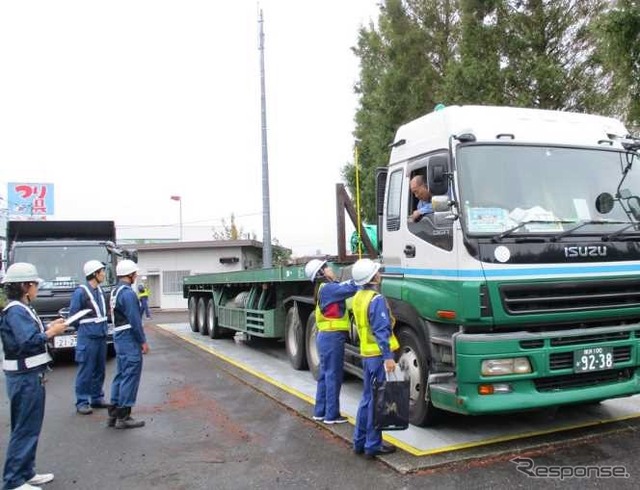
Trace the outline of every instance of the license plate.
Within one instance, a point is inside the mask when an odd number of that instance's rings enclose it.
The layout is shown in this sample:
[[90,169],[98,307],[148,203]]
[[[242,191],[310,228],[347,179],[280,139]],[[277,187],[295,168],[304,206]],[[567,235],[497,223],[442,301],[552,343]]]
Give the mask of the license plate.
[[54,337],[54,348],[72,348],[76,346],[77,340],[75,335],[63,335]]
[[574,372],[578,373],[585,372],[599,371],[603,370],[612,369],[614,364],[613,357],[613,347],[594,347],[574,351]]

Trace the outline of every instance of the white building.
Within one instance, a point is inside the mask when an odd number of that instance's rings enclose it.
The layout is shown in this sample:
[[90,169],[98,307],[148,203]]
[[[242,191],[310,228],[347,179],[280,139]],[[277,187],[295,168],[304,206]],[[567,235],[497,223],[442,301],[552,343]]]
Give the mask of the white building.
[[150,289],[151,295],[149,301],[150,306],[165,309],[187,309],[187,301],[182,295],[182,282],[184,277],[193,274],[223,272],[257,268],[262,266],[262,243],[254,240],[225,240],[219,241],[179,242],[165,243],[141,244],[135,245],[138,251],[139,279],[143,276],[147,278],[145,282]]

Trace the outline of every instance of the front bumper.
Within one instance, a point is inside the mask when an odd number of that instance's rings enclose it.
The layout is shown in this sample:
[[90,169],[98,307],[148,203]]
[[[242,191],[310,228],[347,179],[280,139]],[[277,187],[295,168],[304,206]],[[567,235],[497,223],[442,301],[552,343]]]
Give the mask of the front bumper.
[[[435,406],[466,414],[481,414],[507,412],[595,401],[632,395],[640,393],[640,379],[638,369],[640,365],[640,325],[630,325],[556,331],[540,333],[522,332],[487,334],[461,334],[456,337],[456,378],[445,386],[430,385],[431,399]],[[482,376],[481,371],[482,360],[508,358],[527,357],[532,365],[532,373],[516,375]],[[584,349],[602,347],[610,349],[613,355],[613,365],[608,369],[577,372],[574,363],[574,353]],[[480,385],[497,385],[508,387],[510,391],[481,396],[478,391]]]

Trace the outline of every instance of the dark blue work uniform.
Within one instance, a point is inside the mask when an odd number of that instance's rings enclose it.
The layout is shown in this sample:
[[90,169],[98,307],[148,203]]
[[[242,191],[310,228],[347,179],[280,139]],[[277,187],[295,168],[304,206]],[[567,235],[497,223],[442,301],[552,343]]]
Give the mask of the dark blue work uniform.
[[93,288],[90,283],[78,287],[73,294],[70,305],[70,316],[83,309],[91,310],[87,315],[75,323],[77,331],[77,343],[75,351],[75,360],[78,364],[75,388],[76,398],[76,407],[89,406],[89,404],[104,404],[104,393],[103,388],[105,376],[106,357],[107,347],[106,341],[108,328],[107,323],[106,305],[104,295],[100,287]]
[[3,489],[12,489],[20,486],[35,476],[35,460],[38,441],[42,426],[45,406],[44,374],[51,359],[46,346],[47,338],[44,332],[44,328],[36,313],[28,306],[18,301],[12,301],[4,308],[0,322],[0,332],[4,352],[3,369],[5,373],[7,394],[10,402],[11,426],[11,433],[5,461],[3,477]]
[[320,362],[314,410],[314,419],[323,419],[327,424],[340,419],[340,408],[339,399],[343,377],[343,370],[345,343],[348,335],[349,321],[346,309],[346,299],[352,296],[361,288],[352,281],[345,282],[328,282],[321,285],[318,292],[318,303],[316,309],[316,319],[318,330],[316,341]]
[[114,342],[117,358],[116,373],[111,386],[111,404],[120,408],[126,407],[130,408],[135,405],[138,389],[140,382],[143,362],[142,355],[142,344],[147,343],[142,324],[139,302],[136,294],[128,283],[120,281],[112,293],[111,300],[112,315],[114,323]]

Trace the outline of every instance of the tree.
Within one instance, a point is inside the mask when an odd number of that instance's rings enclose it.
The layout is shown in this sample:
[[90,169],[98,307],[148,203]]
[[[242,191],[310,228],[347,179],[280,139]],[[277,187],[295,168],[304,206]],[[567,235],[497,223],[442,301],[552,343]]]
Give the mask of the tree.
[[612,86],[614,92],[619,98],[618,108],[620,117],[624,118],[631,127],[640,128],[640,2],[636,0],[618,0],[613,8],[604,13],[594,29],[598,39],[598,54],[605,65],[610,69],[614,76]]
[[292,253],[292,250],[281,246],[277,238],[273,238],[272,243],[272,263],[274,267],[279,266],[289,265]]
[[[249,232],[245,233],[242,227],[238,228],[235,222],[235,216],[232,212],[228,224],[224,217],[221,221],[221,229],[212,228],[212,238],[215,240],[255,240],[256,238],[255,234]],[[287,265],[290,261],[292,253],[292,250],[281,245],[277,238],[272,238],[272,262],[273,266],[280,266]]]
[[244,238],[249,239],[249,235],[244,233],[242,228],[237,228],[235,221],[235,215],[232,213],[230,217],[230,221],[228,225],[226,221],[223,217],[221,223],[221,229],[212,228],[212,238],[215,240],[236,240]]
[[[354,89],[360,97],[360,107],[355,115],[356,127],[354,134],[358,143],[362,176],[360,184],[364,220],[375,223],[375,187],[374,177],[376,168],[387,164],[390,144],[399,125],[432,109],[439,100],[441,83],[445,68],[452,54],[450,38],[455,35],[455,0],[411,1],[387,0],[382,3],[377,28],[373,23],[360,29],[357,46],[352,49],[360,59],[360,78]],[[343,168],[343,176],[351,193],[355,196],[355,165],[348,162]]]
[[611,107],[610,90],[607,74],[595,53],[595,39],[592,33],[594,22],[602,14],[605,4],[603,0],[524,0],[506,2],[502,50],[502,61],[505,82],[503,100],[508,105],[583,112],[602,112]]
[[461,0],[459,13],[461,21],[460,36],[455,55],[451,57],[444,76],[445,92],[447,104],[482,103],[496,105],[504,103],[504,74],[501,69],[504,28],[503,24],[505,7],[503,0]]

